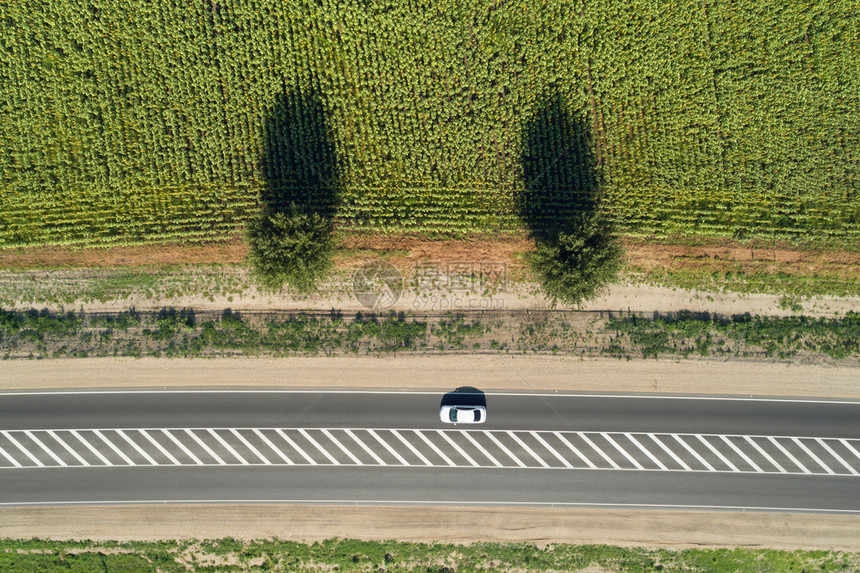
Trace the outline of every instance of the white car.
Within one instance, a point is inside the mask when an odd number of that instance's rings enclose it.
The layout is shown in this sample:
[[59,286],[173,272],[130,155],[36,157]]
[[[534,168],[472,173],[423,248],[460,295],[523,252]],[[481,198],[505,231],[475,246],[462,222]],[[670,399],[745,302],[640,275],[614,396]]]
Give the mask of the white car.
[[483,423],[486,419],[486,408],[482,406],[470,406],[446,405],[441,407],[440,418],[442,422],[451,423]]

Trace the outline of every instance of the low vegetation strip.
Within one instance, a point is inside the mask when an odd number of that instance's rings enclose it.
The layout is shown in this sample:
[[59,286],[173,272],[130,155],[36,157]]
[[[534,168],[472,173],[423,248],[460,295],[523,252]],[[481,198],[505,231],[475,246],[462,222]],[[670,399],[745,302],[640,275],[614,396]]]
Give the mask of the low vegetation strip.
[[206,357],[233,356],[321,356],[411,353],[416,354],[500,353],[505,354],[550,354],[586,357],[606,355],[624,359],[660,357],[857,363],[860,358],[860,313],[850,312],[839,318],[775,317],[682,312],[669,314],[594,311],[478,311],[467,313],[358,313],[347,315],[335,309],[328,312],[239,312],[165,308],[157,312],[139,312],[133,309],[117,313],[59,313],[31,310],[27,312],[0,311],[0,354],[5,359],[105,356]]
[[26,540],[0,540],[0,569],[9,573],[62,570],[77,573],[112,571],[156,572],[216,571],[223,572],[270,571],[275,572],[298,571],[410,572],[505,571],[529,572],[556,571],[620,573],[650,571],[713,573],[734,573],[738,571],[806,571],[853,571],[860,567],[860,554],[834,551],[786,551],[763,549],[690,549],[678,551],[602,545],[551,545],[544,547],[521,543],[428,544],[391,541],[376,542],[347,539],[331,539],[311,544],[278,540],[239,541],[230,537],[225,539],[119,543],[113,542]]

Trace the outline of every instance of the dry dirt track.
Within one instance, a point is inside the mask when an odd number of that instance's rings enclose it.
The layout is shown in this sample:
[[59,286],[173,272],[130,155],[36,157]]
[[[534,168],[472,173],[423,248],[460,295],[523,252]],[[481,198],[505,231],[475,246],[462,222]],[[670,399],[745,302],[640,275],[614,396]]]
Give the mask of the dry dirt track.
[[[629,510],[480,508],[464,513],[442,508],[259,506],[224,506],[33,508],[0,508],[0,536],[111,539],[146,539],[231,536],[239,538],[277,537],[298,540],[316,540],[334,536],[370,539],[400,539],[465,543],[476,540],[587,543],[676,547],[705,546],[763,546],[781,548],[830,548],[860,552],[860,516]],[[12,361],[0,363],[0,389],[19,389],[194,386],[244,385],[289,388],[396,388],[448,390],[465,381],[486,391],[551,390],[598,392],[647,392],[860,398],[860,376],[855,368],[734,362],[575,360],[553,357],[446,356],[442,357],[238,359],[198,360],[138,359],[80,359],[40,361]]]
[[576,359],[552,356],[450,355],[446,356],[366,357],[323,357],[206,359],[106,358],[0,361],[0,390],[66,388],[247,386],[289,388],[377,388],[448,391],[457,386],[467,384],[485,391],[553,391],[665,393],[815,397],[860,399],[860,369],[846,366],[834,366],[733,361],[659,360]]

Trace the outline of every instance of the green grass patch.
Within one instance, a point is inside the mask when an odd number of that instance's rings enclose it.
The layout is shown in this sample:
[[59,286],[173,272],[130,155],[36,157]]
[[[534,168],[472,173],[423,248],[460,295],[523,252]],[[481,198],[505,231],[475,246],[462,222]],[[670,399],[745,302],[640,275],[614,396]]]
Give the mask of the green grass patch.
[[333,539],[307,544],[272,539],[244,541],[227,538],[217,540],[141,542],[73,542],[0,540],[0,568],[6,573],[25,573],[67,571],[74,573],[135,572],[184,573],[189,571],[282,572],[307,571],[402,572],[407,573],[497,571],[504,572],[599,571],[609,573],[637,573],[655,571],[701,573],[735,573],[741,571],[755,571],[763,573],[853,571],[860,567],[860,554],[835,551],[787,551],[764,549],[691,549],[679,551],[603,545],[575,545],[559,544],[542,547],[525,543],[475,543],[467,546],[442,543],[433,544],[392,541],[375,542],[346,539]]

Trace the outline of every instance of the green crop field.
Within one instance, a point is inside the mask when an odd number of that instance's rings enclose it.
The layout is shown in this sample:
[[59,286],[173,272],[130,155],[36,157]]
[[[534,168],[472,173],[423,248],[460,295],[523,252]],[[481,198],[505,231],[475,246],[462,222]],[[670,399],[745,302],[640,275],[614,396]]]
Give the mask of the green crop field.
[[860,239],[860,12],[857,1],[745,0],[520,1],[488,0],[231,0],[20,0],[0,5],[0,246],[43,244],[116,244],[171,239],[195,240],[227,236],[249,219],[262,201],[298,202],[333,215],[340,229],[439,234],[498,233],[541,228],[549,218],[597,205],[627,234],[693,235],[851,241]]

